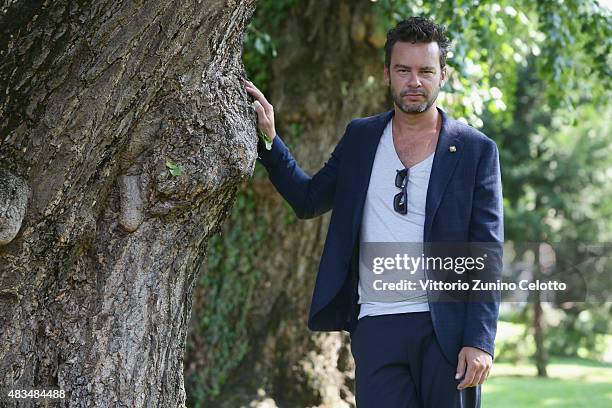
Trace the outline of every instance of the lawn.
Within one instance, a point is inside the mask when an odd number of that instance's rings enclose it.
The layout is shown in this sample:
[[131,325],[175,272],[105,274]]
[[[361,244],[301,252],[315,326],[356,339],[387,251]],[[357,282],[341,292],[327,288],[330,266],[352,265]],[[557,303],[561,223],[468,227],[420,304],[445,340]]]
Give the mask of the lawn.
[[524,364],[516,365],[505,363],[495,363],[491,375],[483,387],[483,408],[505,408],[536,407],[573,408],[577,407],[602,408],[612,407],[612,364],[579,359],[561,358],[553,358],[548,368],[549,378],[536,378],[534,366]]

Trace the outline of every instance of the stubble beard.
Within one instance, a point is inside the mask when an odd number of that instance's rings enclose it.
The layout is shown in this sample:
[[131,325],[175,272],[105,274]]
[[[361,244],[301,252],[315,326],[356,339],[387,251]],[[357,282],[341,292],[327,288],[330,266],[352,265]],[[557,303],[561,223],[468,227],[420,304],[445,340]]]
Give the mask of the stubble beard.
[[402,100],[402,94],[395,91],[389,82],[389,91],[391,94],[395,104],[398,107],[405,113],[410,114],[416,114],[424,112],[428,110],[435,102],[439,93],[439,88],[434,90],[430,96],[424,91],[419,91],[425,96],[426,100],[421,103],[404,103]]

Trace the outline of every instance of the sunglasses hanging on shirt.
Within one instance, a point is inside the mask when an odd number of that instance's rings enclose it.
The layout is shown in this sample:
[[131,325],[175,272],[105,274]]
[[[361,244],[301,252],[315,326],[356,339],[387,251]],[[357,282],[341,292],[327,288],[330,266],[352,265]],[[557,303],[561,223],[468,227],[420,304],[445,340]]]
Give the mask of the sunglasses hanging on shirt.
[[393,202],[393,206],[395,211],[401,214],[407,214],[407,188],[408,184],[409,168],[405,168],[400,170],[396,170],[397,172],[395,179],[395,186],[403,191],[397,193],[394,197]]

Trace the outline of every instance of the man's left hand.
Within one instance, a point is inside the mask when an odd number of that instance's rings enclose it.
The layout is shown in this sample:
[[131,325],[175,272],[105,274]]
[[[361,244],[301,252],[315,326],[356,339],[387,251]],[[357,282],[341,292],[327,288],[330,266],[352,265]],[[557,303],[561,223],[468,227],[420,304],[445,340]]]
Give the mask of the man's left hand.
[[460,390],[468,387],[472,387],[484,383],[488,376],[492,365],[492,359],[491,355],[484,351],[474,347],[465,346],[461,350],[458,356],[458,365],[455,379],[460,379],[463,375],[463,379],[456,389]]

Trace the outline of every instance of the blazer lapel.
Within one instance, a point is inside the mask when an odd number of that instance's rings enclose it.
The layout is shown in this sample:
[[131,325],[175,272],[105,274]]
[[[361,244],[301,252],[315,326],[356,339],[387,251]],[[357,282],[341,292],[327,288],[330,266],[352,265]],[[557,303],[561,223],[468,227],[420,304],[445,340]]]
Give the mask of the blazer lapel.
[[456,131],[456,127],[453,119],[449,118],[440,108],[438,110],[442,116],[442,123],[431,172],[427,193],[424,232],[424,241],[429,242],[431,229],[435,215],[439,206],[444,192],[459,160],[462,154],[462,140]]

